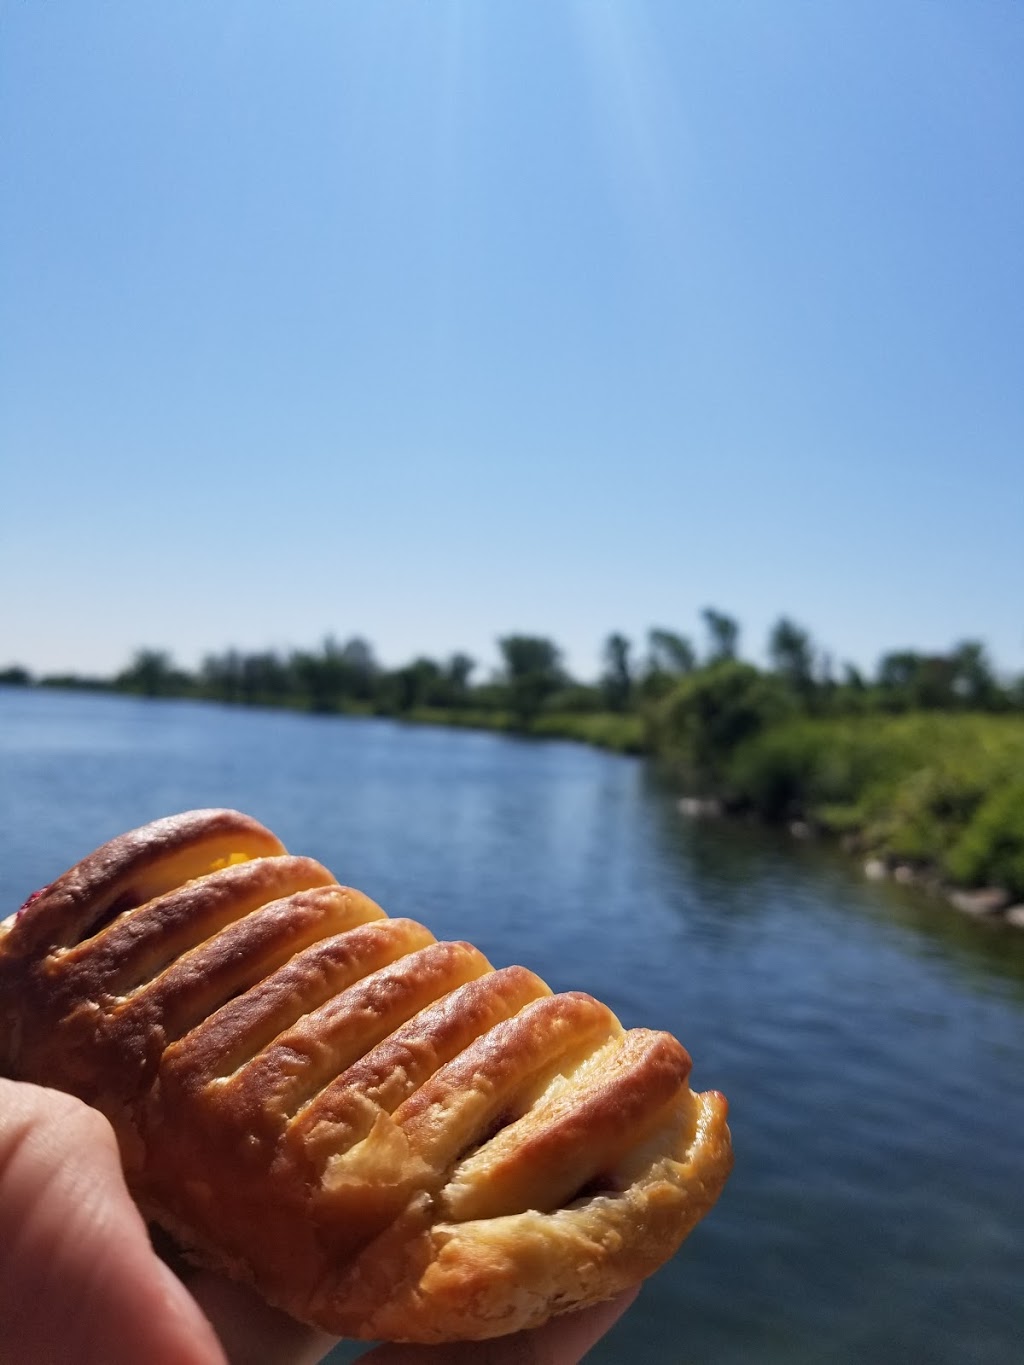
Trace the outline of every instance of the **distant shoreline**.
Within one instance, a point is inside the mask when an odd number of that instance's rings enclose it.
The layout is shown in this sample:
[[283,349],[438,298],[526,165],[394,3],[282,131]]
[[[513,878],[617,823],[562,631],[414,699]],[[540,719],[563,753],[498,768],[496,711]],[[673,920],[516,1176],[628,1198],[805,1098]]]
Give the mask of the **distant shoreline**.
[[[680,808],[689,816],[736,815],[787,828],[796,838],[825,837],[860,859],[866,878],[921,886],[977,919],[1024,928],[1024,715],[934,711],[803,717],[791,706],[780,706],[780,689],[764,690],[775,679],[743,664],[728,662],[693,673],[659,703],[643,711],[540,712],[524,717],[506,708],[412,706],[397,712],[349,698],[321,708],[290,698],[254,697],[246,700],[181,693],[167,699],[206,701],[238,707],[358,717],[581,743],[616,753],[654,759],[680,794]],[[22,685],[30,691],[56,690],[139,697],[140,693],[96,680],[56,679]]]
[[185,692],[153,697],[120,688],[102,680],[49,680],[25,684],[7,682],[0,678],[0,686],[12,691],[41,692],[59,691],[149,700],[200,702],[249,710],[285,711],[316,716],[344,716],[386,720],[446,728],[471,729],[539,739],[557,739],[581,743],[621,754],[640,756],[645,753],[643,721],[638,715],[611,712],[563,713],[544,713],[522,723],[510,711],[473,708],[435,708],[419,706],[403,711],[378,710],[365,703],[345,702],[329,708],[310,707],[295,699],[278,700],[267,698],[245,701]]

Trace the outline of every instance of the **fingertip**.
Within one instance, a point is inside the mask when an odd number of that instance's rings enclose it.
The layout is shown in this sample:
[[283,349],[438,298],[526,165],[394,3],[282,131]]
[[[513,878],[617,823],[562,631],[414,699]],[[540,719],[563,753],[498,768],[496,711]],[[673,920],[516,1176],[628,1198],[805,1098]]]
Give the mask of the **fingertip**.
[[544,1351],[537,1356],[538,1365],[561,1365],[581,1360],[600,1339],[609,1332],[635,1301],[640,1291],[640,1285],[635,1285],[608,1300],[579,1311],[559,1317],[534,1333],[537,1338],[544,1337]]
[[153,1285],[160,1299],[159,1314],[163,1336],[167,1343],[167,1365],[229,1365],[213,1325],[207,1315],[170,1268],[153,1255],[154,1266]]
[[208,1318],[221,1342],[230,1365],[315,1365],[338,1343],[336,1338],[299,1322],[282,1311],[271,1306],[253,1290],[212,1272],[200,1271],[186,1277],[187,1290]]

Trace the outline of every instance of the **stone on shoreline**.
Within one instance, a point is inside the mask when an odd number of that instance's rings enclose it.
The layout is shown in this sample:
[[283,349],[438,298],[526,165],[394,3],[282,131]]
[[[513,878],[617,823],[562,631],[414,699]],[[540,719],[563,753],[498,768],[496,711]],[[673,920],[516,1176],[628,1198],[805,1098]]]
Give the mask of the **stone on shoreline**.
[[1008,892],[1001,888],[990,887],[971,891],[954,891],[950,893],[949,899],[956,908],[966,913],[980,917],[1002,914],[1009,904],[1011,898]]
[[873,858],[865,862],[863,870],[866,878],[870,881],[880,881],[885,879],[888,875],[886,865],[881,859]]
[[720,817],[723,813],[722,803],[715,798],[683,797],[678,800],[678,808],[681,813],[690,818]]

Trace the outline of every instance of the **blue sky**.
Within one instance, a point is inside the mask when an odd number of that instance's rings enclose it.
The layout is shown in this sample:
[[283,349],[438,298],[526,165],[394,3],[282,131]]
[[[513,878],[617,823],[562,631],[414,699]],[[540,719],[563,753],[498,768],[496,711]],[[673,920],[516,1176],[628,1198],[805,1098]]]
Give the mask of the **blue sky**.
[[309,646],[327,633],[367,635],[386,663],[463,648],[489,666],[496,636],[516,629],[552,635],[581,676],[596,672],[600,641],[613,628],[639,639],[651,624],[699,634],[698,611],[709,603],[741,619],[745,654],[758,658],[772,620],[786,611],[836,656],[871,665],[886,647],[940,649],[965,636],[983,637],[1004,669],[1024,667],[1024,7],[1003,3],[619,0],[453,0],[28,4],[0,0],[0,557],[4,602],[0,658],[43,670],[113,671],[140,645],[167,646],[188,666],[210,649]]

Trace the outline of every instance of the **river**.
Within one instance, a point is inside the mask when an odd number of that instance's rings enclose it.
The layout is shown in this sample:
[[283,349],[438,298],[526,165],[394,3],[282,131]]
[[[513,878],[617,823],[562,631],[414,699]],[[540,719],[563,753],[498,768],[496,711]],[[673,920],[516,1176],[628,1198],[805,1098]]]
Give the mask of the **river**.
[[[557,988],[584,988],[609,1003],[626,1023],[669,1028],[692,1052],[694,1088],[718,1088],[729,1096],[737,1167],[719,1204],[588,1361],[637,1365],[862,1365],[1006,1365],[1024,1354],[1024,933],[974,922],[908,888],[867,884],[839,855],[751,828],[687,821],[644,763],[574,745],[371,721],[0,687],[0,916],[107,837],[165,813],[205,805],[235,805],[268,823],[294,851],[311,853],[395,914],[422,918],[439,937],[469,938],[497,965],[523,961]],[[360,1348],[342,1346],[331,1359],[353,1361]]]

